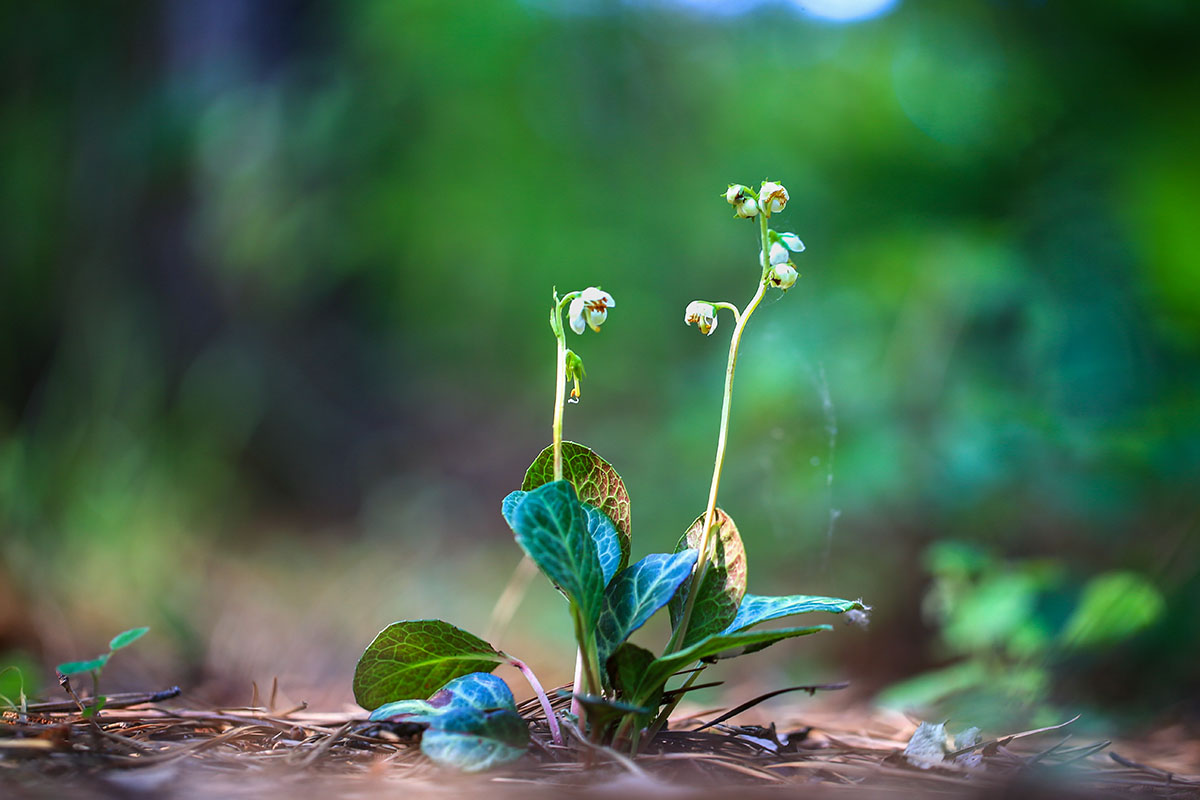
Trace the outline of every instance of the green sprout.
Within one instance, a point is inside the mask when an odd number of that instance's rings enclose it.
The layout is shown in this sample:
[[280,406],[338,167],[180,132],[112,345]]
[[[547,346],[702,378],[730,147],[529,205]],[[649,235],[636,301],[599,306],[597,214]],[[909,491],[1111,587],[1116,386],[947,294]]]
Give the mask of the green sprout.
[[150,631],[149,627],[138,627],[121,632],[110,640],[109,651],[89,660],[66,662],[60,664],[55,668],[59,674],[68,678],[73,675],[88,673],[92,676],[93,688],[92,704],[83,710],[85,718],[97,715],[107,702],[107,698],[99,694],[99,681],[102,671],[116,651],[129,646]]
[[[634,755],[657,734],[702,670],[715,661],[755,652],[785,639],[830,630],[829,624],[752,631],[766,621],[812,612],[865,614],[862,601],[804,595],[772,597],[747,594],[747,556],[733,518],[716,505],[726,451],[735,367],[743,329],[769,290],[788,291],[799,277],[790,255],[805,250],[796,234],[771,230],[768,220],[787,206],[788,191],[777,182],[764,181],[757,192],[738,183],[724,194],[739,218],[759,220],[756,292],[743,310],[728,302],[692,301],[684,318],[707,336],[715,332],[720,309],[734,316],[714,468],[705,510],[686,530],[672,553],[654,553],[632,564],[630,496],[621,477],[610,463],[585,445],[563,440],[564,404],[578,400],[584,371],[582,359],[567,347],[563,311],[573,332],[598,331],[614,304],[612,296],[596,287],[551,297],[550,328],[556,339],[556,379],[551,443],[532,461],[519,490],[504,497],[500,510],[525,555],[513,581],[532,563],[566,599],[577,645],[576,672],[567,727],[599,745],[625,748]],[[520,668],[538,695],[555,743],[562,743],[555,714],[529,667],[475,636],[441,620],[408,620],[391,624],[367,647],[355,671],[355,698],[379,724],[415,724],[423,730],[422,749],[433,761],[475,772],[522,756],[529,730],[513,724],[516,710],[508,687],[489,673],[504,662]],[[628,642],[629,637],[663,607],[669,611],[673,631],[660,655]],[[511,581],[499,604],[512,616]],[[675,689],[668,686],[681,672],[687,676]],[[567,379],[574,384],[568,400]]]

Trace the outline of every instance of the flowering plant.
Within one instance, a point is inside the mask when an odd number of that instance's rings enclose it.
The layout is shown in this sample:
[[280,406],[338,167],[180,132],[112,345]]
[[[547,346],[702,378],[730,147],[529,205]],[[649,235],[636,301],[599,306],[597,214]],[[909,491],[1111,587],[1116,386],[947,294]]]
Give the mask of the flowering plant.
[[[759,273],[755,295],[742,310],[729,302],[694,300],[685,309],[685,322],[711,337],[722,309],[734,317],[714,469],[705,511],[685,531],[672,553],[651,554],[632,564],[630,498],[624,483],[612,465],[584,445],[562,440],[567,380],[574,382],[568,401],[579,400],[583,360],[566,346],[563,310],[573,332],[599,331],[616,302],[598,286],[552,297],[550,324],[557,346],[552,441],[529,466],[520,489],[503,498],[501,511],[525,555],[515,577],[539,569],[565,597],[577,642],[576,671],[569,712],[557,712],[528,666],[482,639],[440,620],[400,621],[385,628],[364,652],[354,675],[355,696],[378,724],[414,726],[423,731],[421,749],[435,761],[475,771],[521,757],[528,743],[528,727],[517,713],[510,689],[489,673],[503,662],[521,669],[539,700],[555,745],[566,745],[562,727],[590,743],[626,748],[634,754],[655,736],[705,667],[719,660],[755,652],[780,641],[830,629],[827,624],[756,631],[761,622],[815,611],[864,615],[862,601],[803,595],[772,597],[747,593],[747,556],[735,522],[716,502],[725,455],[736,358],[744,328],[768,290],[789,290],[799,278],[790,255],[805,250],[796,234],[771,230],[768,220],[785,208],[790,196],[780,183],[765,180],[758,191],[737,183],[723,194],[738,218],[759,220]],[[660,655],[627,641],[630,636],[662,608],[668,608],[673,632]],[[667,688],[681,674],[679,686]]]

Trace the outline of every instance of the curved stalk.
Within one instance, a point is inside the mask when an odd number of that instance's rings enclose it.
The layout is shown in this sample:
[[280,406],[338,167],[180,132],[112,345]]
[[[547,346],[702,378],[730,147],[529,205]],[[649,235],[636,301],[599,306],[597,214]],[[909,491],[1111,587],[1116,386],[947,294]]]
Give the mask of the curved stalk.
[[769,270],[769,240],[766,213],[760,215],[761,257],[762,272],[756,293],[740,315],[734,308],[736,324],[731,340],[727,365],[720,425],[713,473],[704,520],[703,534],[695,567],[683,613],[666,649],[666,653],[674,652],[682,646],[690,622],[699,588],[707,575],[713,541],[713,531],[717,497],[726,449],[735,369],[742,334],[749,319],[765,295]]
[[547,696],[540,682],[530,668],[522,661],[506,653],[501,653],[511,665],[520,671],[532,688],[547,719],[553,743],[557,745],[563,745],[563,740],[558,720]]

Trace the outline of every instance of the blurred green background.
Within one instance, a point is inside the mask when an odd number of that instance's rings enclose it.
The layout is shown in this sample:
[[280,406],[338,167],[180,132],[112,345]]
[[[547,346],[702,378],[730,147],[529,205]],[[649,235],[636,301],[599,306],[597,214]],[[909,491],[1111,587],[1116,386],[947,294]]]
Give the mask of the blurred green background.
[[[177,0],[173,2],[5,4],[0,121],[0,662],[28,664],[44,688],[56,661],[89,656],[120,629],[146,624],[154,631],[104,677],[124,689],[181,683],[198,699],[247,702],[252,679],[318,704],[346,702],[356,655],[392,619],[441,616],[481,633],[518,554],[497,509],[550,436],[554,343],[544,320],[550,292],[600,284],[618,300],[602,334],[571,339],[589,369],[581,404],[567,408],[566,436],[592,445],[621,471],[632,493],[636,555],[669,548],[706,502],[729,329],[707,340],[681,323],[684,304],[697,297],[746,302],[757,278],[756,224],[734,219],[720,195],[728,183],[780,179],[793,198],[775,225],[807,242],[795,290],[769,296],[743,341],[721,505],[738,521],[750,554],[751,591],[861,596],[876,608],[871,626],[775,647],[734,683],[853,679],[856,699],[945,666],[1033,676],[971,711],[979,721],[1025,702],[1154,722],[1200,714],[1200,535],[1200,158],[1200,14],[1189,0],[1089,4],[1026,0],[738,2]],[[533,662],[549,683],[570,678],[569,624],[551,588],[536,584],[499,644]],[[1116,604],[1084,600],[1089,580],[1118,574],[1098,591]],[[1078,625],[1114,631],[1082,642]]]

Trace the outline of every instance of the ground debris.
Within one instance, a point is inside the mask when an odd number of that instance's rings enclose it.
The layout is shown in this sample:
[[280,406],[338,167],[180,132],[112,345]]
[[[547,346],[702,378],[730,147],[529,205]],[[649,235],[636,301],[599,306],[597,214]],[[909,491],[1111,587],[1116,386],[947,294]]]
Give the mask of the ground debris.
[[431,765],[412,744],[417,740],[366,722],[366,713],[321,713],[299,707],[280,712],[257,706],[225,709],[194,708],[180,698],[170,707],[146,704],[104,711],[99,719],[85,719],[76,712],[41,708],[37,714],[9,715],[0,721],[0,796],[20,798],[87,798],[112,796],[302,798],[333,795],[369,798],[404,792],[405,796],[533,796],[585,792],[603,796],[671,795],[699,787],[709,791],[735,787],[754,796],[782,791],[836,792],[838,796],[1005,796],[1018,787],[1050,787],[1036,797],[1200,797],[1200,776],[1156,767],[1151,759],[1104,753],[1109,742],[1070,745],[1061,732],[1048,744],[1037,743],[1069,723],[986,739],[976,729],[960,732],[949,749],[945,724],[912,723],[885,712],[861,711],[806,715],[802,724],[788,727],[722,724],[720,711],[679,719],[637,758],[595,746],[554,745],[539,710],[524,708],[534,741],[528,755],[508,768],[472,778],[448,773]]

